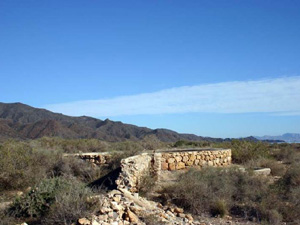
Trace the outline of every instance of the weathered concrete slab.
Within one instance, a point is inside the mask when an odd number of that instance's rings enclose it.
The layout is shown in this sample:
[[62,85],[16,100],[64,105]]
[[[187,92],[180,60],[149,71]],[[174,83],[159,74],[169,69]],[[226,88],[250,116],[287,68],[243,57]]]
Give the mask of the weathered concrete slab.
[[267,176],[271,174],[271,169],[269,168],[255,168],[253,171],[254,173],[258,175]]

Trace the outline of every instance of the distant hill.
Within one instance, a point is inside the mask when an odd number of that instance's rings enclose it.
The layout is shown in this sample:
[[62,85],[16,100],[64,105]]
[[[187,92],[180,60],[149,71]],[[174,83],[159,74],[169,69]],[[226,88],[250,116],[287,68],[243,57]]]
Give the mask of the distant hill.
[[102,120],[86,116],[76,117],[67,116],[62,114],[52,112],[44,109],[35,108],[21,103],[0,103],[0,139],[12,138],[25,139],[34,139],[46,136],[50,137],[75,138],[94,138],[107,141],[141,140],[148,136],[154,137],[163,142],[172,142],[180,140],[201,141],[214,141],[219,142],[224,140],[220,138],[215,138],[203,137],[191,134],[181,134],[171,130],[163,129],[151,129],[144,127],[140,127],[120,122],[115,122],[108,119]]
[[275,140],[279,141],[278,140],[289,143],[300,143],[300,134],[296,133],[285,133],[285,134],[277,136],[269,136],[267,135],[259,137],[258,136],[254,137],[259,140],[270,140],[275,141]]

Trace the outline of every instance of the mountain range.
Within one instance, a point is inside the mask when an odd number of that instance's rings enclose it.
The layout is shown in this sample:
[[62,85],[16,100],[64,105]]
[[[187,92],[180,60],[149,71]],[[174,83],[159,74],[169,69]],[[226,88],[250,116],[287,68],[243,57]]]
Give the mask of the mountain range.
[[[11,138],[22,139],[33,139],[40,138],[45,136],[50,137],[57,137],[73,139],[84,138],[95,138],[101,140],[114,142],[119,141],[131,140],[133,141],[142,140],[148,137],[154,138],[160,141],[167,142],[174,142],[179,140],[200,141],[211,141],[215,142],[230,141],[230,138],[223,139],[221,138],[203,137],[192,134],[186,134],[178,133],[174,131],[166,129],[152,129],[145,127],[139,127],[134,125],[108,120],[110,119],[102,120],[85,116],[76,117],[68,116],[59,113],[55,113],[45,109],[35,108],[25,104],[19,103],[0,103],[0,140]],[[240,139],[254,141],[282,142],[295,143],[300,143],[300,134],[294,133],[287,133],[279,136],[252,136]]]
[[286,134],[275,136],[271,136],[267,135],[259,137],[260,136],[255,136],[256,139],[261,140],[277,141],[279,140],[283,142],[292,143],[300,143],[300,134],[296,133],[284,133]]
[[62,114],[52,112],[44,109],[36,108],[20,103],[0,103],[0,139],[14,138],[21,139],[34,139],[46,136],[51,137],[58,137],[74,139],[79,138],[94,138],[106,141],[142,140],[143,139],[150,136],[164,142],[172,142],[180,140],[201,141],[214,141],[219,142],[224,140],[220,138],[203,137],[191,134],[181,134],[171,130],[163,129],[151,129],[144,127],[140,127],[120,122],[115,122],[108,119],[102,120],[86,116],[76,117],[67,116]]

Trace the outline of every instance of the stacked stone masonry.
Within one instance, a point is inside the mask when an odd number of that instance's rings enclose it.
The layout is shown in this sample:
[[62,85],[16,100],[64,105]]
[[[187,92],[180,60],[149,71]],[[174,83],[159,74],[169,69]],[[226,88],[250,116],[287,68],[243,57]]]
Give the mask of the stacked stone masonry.
[[[201,168],[207,166],[212,166],[219,167],[231,165],[231,149],[176,149],[174,150],[158,150],[153,153],[144,153],[127,158],[121,160],[121,172],[116,182],[118,188],[122,188],[130,191],[131,192],[137,192],[141,181],[145,175],[154,174],[159,178],[162,171],[170,170],[171,171],[188,169],[192,167]],[[111,152],[105,153],[93,153],[71,154],[65,156],[75,156],[92,163],[95,165],[102,165],[108,162],[112,154]]]
[[95,165],[103,165],[108,163],[112,155],[112,153],[108,152],[99,152],[97,153],[88,153],[70,154],[66,154],[63,156],[70,157],[68,156],[77,157],[81,159],[89,162]]
[[[194,219],[191,214],[186,214],[183,209],[171,204],[163,205],[143,198],[137,193],[140,180],[146,175],[152,172],[158,175],[164,170],[180,170],[187,169],[191,167],[218,166],[228,166],[231,162],[231,149],[191,150],[177,150],[175,151],[157,151],[153,153],[145,153],[122,159],[121,164],[121,172],[116,182],[118,186],[117,189],[110,192],[105,196],[99,197],[100,203],[100,210],[90,218],[80,218],[77,224],[82,225],[106,225],[113,224],[115,225],[148,224],[142,220],[146,218],[151,218],[159,224],[182,225],[201,225],[202,223]],[[81,159],[87,160],[93,163],[98,160],[98,156],[87,157],[87,153],[84,157],[80,156]]]
[[161,170],[180,170],[185,169],[191,167],[196,167],[201,168],[207,166],[213,166],[218,167],[227,166],[231,164],[231,149],[212,149],[214,150],[188,151],[179,151],[173,152],[161,153]]
[[124,188],[130,191],[131,192],[136,192],[138,191],[138,187],[141,180],[145,175],[149,174],[152,169],[152,155],[145,153],[138,155],[127,158],[121,160],[121,172],[117,180],[116,181],[118,188]]

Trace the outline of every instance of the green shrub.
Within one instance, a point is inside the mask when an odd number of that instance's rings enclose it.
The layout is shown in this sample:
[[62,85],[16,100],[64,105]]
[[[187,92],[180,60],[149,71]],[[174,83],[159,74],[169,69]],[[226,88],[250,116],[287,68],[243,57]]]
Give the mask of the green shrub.
[[197,141],[199,142],[194,141],[180,140],[176,142],[175,142],[173,146],[174,147],[209,147],[211,143],[207,141]]
[[76,177],[83,182],[89,183],[99,178],[112,169],[110,167],[115,167],[119,166],[120,158],[123,157],[123,152],[116,161],[111,161],[109,167],[93,167],[92,164],[80,159],[73,157],[63,157],[61,151],[52,150],[41,148],[36,149],[35,144],[18,141],[8,141],[0,146],[0,191],[15,190],[23,190],[29,187],[31,187],[39,183],[43,179],[58,176],[72,176]]
[[269,192],[268,186],[265,179],[245,173],[235,169],[206,168],[201,170],[190,170],[181,176],[177,182],[166,188],[163,192],[167,199],[171,200],[176,204],[195,214],[210,212],[213,216],[219,215],[222,216],[226,215],[229,211],[235,214],[247,217],[258,217],[258,219],[264,218],[260,210],[260,204]]
[[51,167],[48,172],[49,176],[55,177],[58,176],[73,176],[85,183],[89,183],[95,180],[104,175],[106,171],[103,167],[98,166],[94,166],[90,163],[78,158],[74,157],[61,157],[56,160]]
[[111,143],[110,148],[110,150],[115,151],[123,152],[124,156],[130,157],[129,156],[135,155],[140,152],[144,150],[143,146],[138,142],[124,141],[126,142],[121,142]]
[[233,163],[244,164],[251,160],[256,160],[260,158],[267,158],[271,157],[270,152],[269,145],[268,143],[260,142],[255,142],[239,140],[235,139],[230,142],[225,142],[217,144],[214,144],[214,147],[230,148],[232,151],[232,159]]
[[276,176],[282,176],[284,175],[286,171],[286,167],[281,163],[275,160],[270,159],[266,159],[261,163],[261,167],[270,168],[271,170],[271,175]]
[[234,185],[233,180],[224,175],[222,169],[210,168],[206,168],[200,171],[198,170],[190,170],[185,174],[181,176],[176,184],[172,185],[163,191],[168,194],[175,204],[177,204],[192,212],[197,214],[203,212],[207,212],[211,211],[214,203],[221,199],[227,202],[230,208],[231,202],[231,197],[233,194],[234,188],[233,190]]
[[300,168],[299,164],[293,163],[288,169],[285,175],[283,176],[282,181],[284,184],[285,188],[290,189],[292,187],[296,187],[300,185]]
[[283,220],[281,213],[280,214],[277,210],[273,209],[272,210],[268,210],[266,216],[268,224],[273,225],[278,225],[282,224],[282,218]]
[[228,213],[228,208],[226,203],[227,202],[221,199],[219,199],[215,201],[211,206],[210,213],[213,215],[211,216],[216,216],[220,215],[218,216],[223,217]]
[[8,213],[4,210],[0,209],[0,225],[8,225],[17,224],[21,221],[19,221],[15,218],[7,214]]
[[143,176],[140,180],[138,184],[138,190],[140,195],[146,197],[148,197],[150,192],[152,191],[155,185],[155,183],[157,180],[157,176],[153,174],[148,174],[144,176]]
[[[214,216],[218,215],[223,216],[229,213],[247,218],[254,218],[263,224],[279,224],[283,221],[296,223],[300,221],[300,168],[298,163],[294,163],[289,167],[284,176],[278,181],[274,183],[267,177],[263,177],[244,172],[244,173],[234,169],[206,168],[201,170],[190,170],[186,173],[180,176],[177,182],[171,185],[163,190],[164,201],[170,201],[195,214],[206,213],[210,212]],[[267,159],[261,159],[262,161]]]
[[147,136],[143,138],[143,140],[139,142],[142,146],[144,149],[149,150],[154,150],[161,149],[167,147],[168,147],[169,144],[164,142],[162,142],[154,135],[147,135]]
[[111,152],[111,157],[109,158],[107,164],[109,165],[105,168],[109,171],[115,170],[116,169],[120,167],[120,163],[123,158],[126,158],[137,154],[144,150],[142,146],[139,143],[135,142],[131,142],[128,141],[124,142],[112,143],[110,148]]
[[94,199],[89,198],[92,194],[91,190],[86,188],[82,183],[71,181],[70,184],[72,185],[67,185],[61,190],[56,193],[55,198],[55,202],[51,206],[48,212],[42,220],[42,224],[48,225],[57,224],[62,224],[62,225],[75,223],[78,218],[89,217],[94,210],[99,206],[100,206],[99,199],[93,198]]
[[103,152],[108,150],[109,144],[103,141],[102,141],[95,139],[65,139],[56,137],[52,138],[48,137],[44,137],[31,142],[34,142],[37,147],[45,148],[53,150],[61,150],[66,153],[90,152]]
[[285,144],[281,144],[273,146],[272,150],[272,154],[277,160],[284,161],[282,162],[286,164],[299,163],[300,161],[300,144],[295,144],[297,143],[291,144],[283,143]]
[[85,216],[89,209],[89,206],[86,199],[91,195],[91,191],[80,182],[73,178],[57,177],[58,178],[45,179],[26,194],[16,198],[10,209],[10,214],[16,217],[31,217],[39,218],[44,216],[45,220],[53,222],[47,224],[63,224],[67,224],[82,215]]
[[282,176],[285,174],[286,170],[286,166],[279,162],[274,159],[268,158],[261,158],[254,160],[250,160],[244,165],[248,168],[252,168],[251,169],[262,167],[263,168],[270,168],[271,170],[271,175],[276,176]]
[[0,191],[6,190],[23,189],[36,184],[42,179],[46,177],[47,172],[52,163],[56,161],[57,157],[57,154],[45,151],[32,149],[27,143],[23,142],[12,141],[8,141],[3,144],[0,148]]

